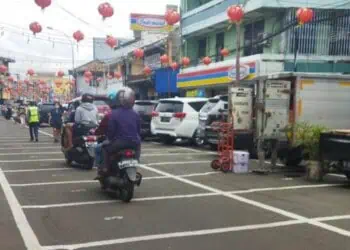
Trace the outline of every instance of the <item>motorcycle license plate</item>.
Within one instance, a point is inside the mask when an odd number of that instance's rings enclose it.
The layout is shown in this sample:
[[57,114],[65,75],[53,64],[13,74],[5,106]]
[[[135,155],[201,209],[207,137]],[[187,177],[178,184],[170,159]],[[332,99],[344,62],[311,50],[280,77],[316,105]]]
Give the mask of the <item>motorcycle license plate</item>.
[[138,161],[134,159],[135,160],[124,160],[120,162],[119,163],[118,165],[120,169],[128,168],[137,167],[138,167],[139,163]]

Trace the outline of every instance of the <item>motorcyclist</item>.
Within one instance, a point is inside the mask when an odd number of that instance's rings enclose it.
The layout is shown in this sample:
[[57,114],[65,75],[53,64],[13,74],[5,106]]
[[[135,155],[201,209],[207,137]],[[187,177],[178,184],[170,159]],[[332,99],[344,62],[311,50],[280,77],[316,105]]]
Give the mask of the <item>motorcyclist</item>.
[[133,108],[135,101],[135,94],[133,90],[127,87],[120,90],[119,91],[116,98],[118,103],[120,103],[120,107],[113,110],[109,118],[108,125],[107,133],[107,137],[109,141],[109,145],[103,147],[103,155],[105,163],[105,167],[108,171],[110,167],[109,155],[123,148],[129,147],[135,149],[136,153],[136,157],[139,161],[140,155],[140,150],[141,139],[140,134],[141,130],[140,117],[138,113],[133,110]]
[[96,137],[97,136],[104,137],[104,138],[103,142],[98,144],[95,149],[95,160],[94,165],[98,170],[98,178],[102,175],[101,171],[102,171],[103,162],[102,147],[108,145],[109,141],[106,136],[107,136],[107,132],[109,120],[113,110],[114,110],[121,106],[118,103],[116,99],[117,93],[117,91],[113,91],[107,95],[110,100],[110,105],[111,111],[107,114],[104,116],[95,132]]
[[82,97],[82,103],[77,109],[75,113],[75,117],[74,120],[75,122],[73,132],[74,137],[82,136],[87,134],[90,129],[95,128],[98,126],[98,120],[99,120],[97,107],[93,104],[93,100],[94,100],[93,96],[89,94],[84,94]]

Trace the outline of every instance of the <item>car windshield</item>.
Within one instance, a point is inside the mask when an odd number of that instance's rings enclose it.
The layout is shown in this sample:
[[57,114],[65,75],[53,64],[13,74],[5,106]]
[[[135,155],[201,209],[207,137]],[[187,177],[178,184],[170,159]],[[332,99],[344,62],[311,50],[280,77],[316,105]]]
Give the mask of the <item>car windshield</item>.
[[219,101],[219,99],[209,99],[207,103],[204,105],[200,111],[202,113],[209,113],[216,105]]
[[104,106],[108,105],[106,101],[104,100],[94,100],[93,103],[94,105],[99,106]]
[[156,109],[157,112],[164,112],[173,113],[182,112],[183,110],[183,103],[179,101],[161,101],[158,105]]
[[146,102],[137,102],[139,103],[135,103],[134,108],[134,110],[140,113],[151,114],[155,106],[155,104],[154,103]]

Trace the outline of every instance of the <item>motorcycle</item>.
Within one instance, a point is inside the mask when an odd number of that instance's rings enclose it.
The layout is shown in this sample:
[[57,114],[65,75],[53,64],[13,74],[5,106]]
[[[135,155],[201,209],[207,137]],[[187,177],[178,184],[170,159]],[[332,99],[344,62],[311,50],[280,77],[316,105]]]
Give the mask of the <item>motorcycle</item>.
[[80,136],[72,139],[72,129],[71,125],[66,124],[63,130],[61,144],[62,142],[62,151],[65,157],[66,163],[70,167],[73,161],[85,167],[85,169],[90,170],[93,168],[94,164],[95,152],[95,148],[98,142],[98,137],[93,135],[93,129],[86,135]]
[[120,198],[123,202],[130,202],[134,195],[134,191],[135,185],[140,186],[142,179],[142,175],[136,170],[139,166],[139,162],[136,157],[136,153],[134,149],[128,148],[119,150],[111,155],[111,168],[109,172],[96,179],[100,181],[101,189],[107,192],[114,197]]

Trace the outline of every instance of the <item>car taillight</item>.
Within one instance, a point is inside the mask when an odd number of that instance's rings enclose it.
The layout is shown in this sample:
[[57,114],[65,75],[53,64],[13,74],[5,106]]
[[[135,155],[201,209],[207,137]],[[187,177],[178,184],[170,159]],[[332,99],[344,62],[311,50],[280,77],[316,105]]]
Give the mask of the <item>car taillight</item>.
[[155,111],[152,111],[152,115],[151,113],[152,117],[158,117],[159,115],[159,113]]
[[173,117],[181,119],[184,119],[186,117],[186,113],[182,112],[176,112],[178,113],[174,113]]
[[97,140],[96,136],[87,136],[83,138],[85,139],[84,140],[87,142],[95,142]]
[[126,150],[124,153],[125,157],[130,158],[134,156],[134,152],[131,150]]

